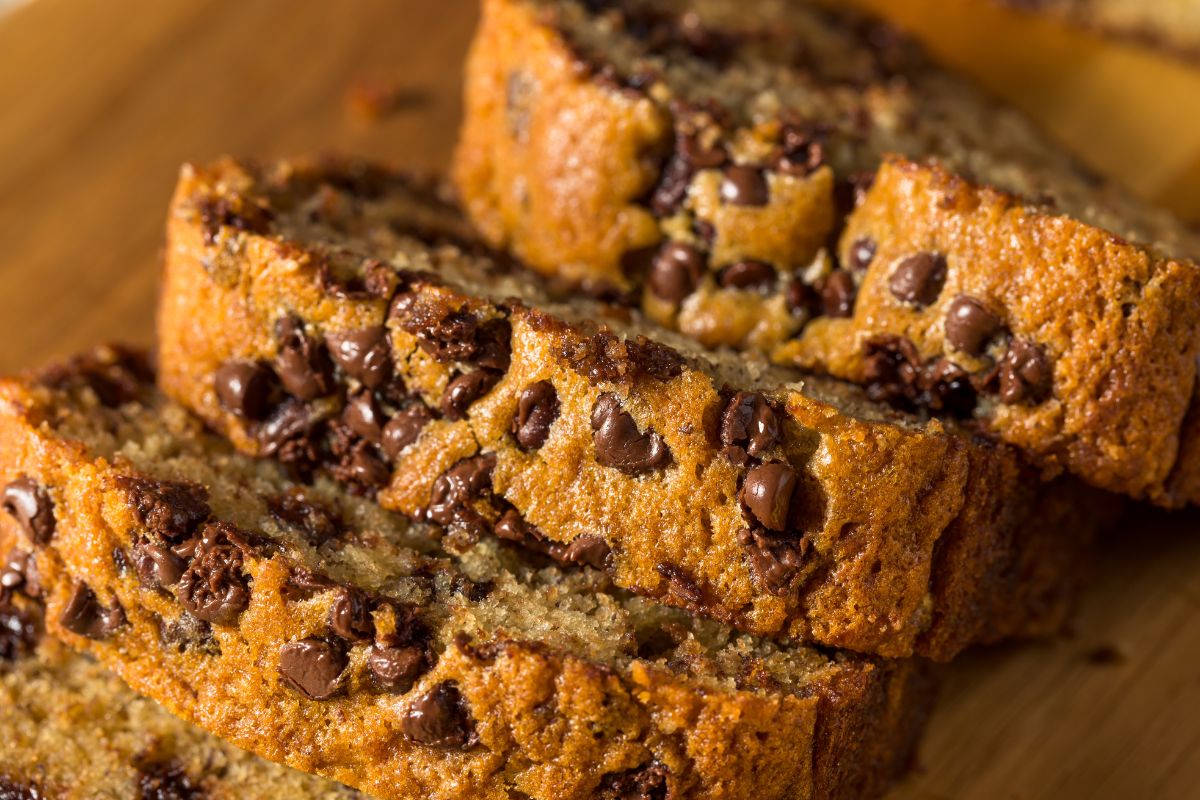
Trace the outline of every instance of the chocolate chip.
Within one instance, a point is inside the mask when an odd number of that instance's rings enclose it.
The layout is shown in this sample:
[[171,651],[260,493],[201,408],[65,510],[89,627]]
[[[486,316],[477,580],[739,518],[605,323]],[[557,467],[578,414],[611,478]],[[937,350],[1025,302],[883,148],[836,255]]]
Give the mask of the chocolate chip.
[[329,615],[329,626],[334,634],[351,643],[369,641],[375,637],[375,625],[371,610],[371,604],[364,592],[343,586],[338,592],[330,608]]
[[374,645],[367,654],[367,666],[376,684],[382,689],[390,692],[407,693],[428,667],[428,660],[424,649],[416,646],[399,647]]
[[914,344],[906,338],[884,335],[870,338],[864,345],[864,374],[868,395],[871,399],[895,404],[916,399],[923,372],[923,367]]
[[700,605],[703,599],[703,595],[696,581],[679,566],[671,563],[661,563],[656,566],[656,570],[668,583],[668,591],[691,607]]
[[486,533],[490,526],[476,510],[469,505],[491,490],[491,475],[496,463],[495,455],[485,454],[460,461],[444,473],[435,481],[431,491],[431,501],[425,515],[430,521],[447,528],[461,527],[478,534]]
[[55,532],[56,524],[54,504],[45,488],[28,476],[16,479],[4,488],[2,508],[17,521],[34,544],[43,545],[48,544]]
[[337,478],[368,490],[378,489],[388,484],[392,474],[391,469],[377,453],[375,447],[365,442],[360,442],[341,458],[338,464],[333,467],[332,471]]
[[373,444],[381,443],[383,426],[386,420],[382,411],[369,390],[359,390],[349,395],[342,417],[343,423],[352,431]]
[[193,782],[181,764],[174,761],[141,762],[138,766],[138,800],[203,800],[208,796],[201,786]]
[[31,598],[37,598],[41,596],[42,589],[36,561],[32,553],[14,547],[9,553],[0,572],[0,598],[7,591],[11,592],[15,591],[20,592]]
[[669,773],[662,764],[653,763],[648,765],[619,773],[611,773],[604,776],[597,790],[595,800],[668,800],[670,787],[668,780]]
[[667,302],[679,303],[693,292],[701,279],[704,269],[704,258],[700,251],[692,245],[682,242],[670,241],[663,245],[651,263],[647,286],[654,295]]
[[877,244],[871,237],[860,237],[852,242],[848,254],[848,268],[856,273],[864,272],[870,265],[877,251]]
[[286,317],[277,322],[276,331],[280,344],[275,363],[276,373],[285,390],[301,400],[310,401],[329,395],[333,387],[333,366],[325,346],[305,334],[303,323],[294,317]]
[[1001,322],[998,316],[991,311],[979,300],[967,295],[958,295],[949,303],[945,325],[945,336],[952,346],[971,355],[978,355],[983,352],[988,342],[1001,329]]
[[902,302],[925,306],[935,302],[945,282],[947,267],[945,257],[939,253],[927,252],[920,252],[902,259],[896,266],[889,279],[889,287],[893,295]]
[[401,728],[406,738],[418,744],[445,749],[462,749],[471,745],[476,738],[473,721],[465,701],[455,683],[445,680],[412,701],[401,719]]
[[805,556],[810,548],[809,539],[805,537],[795,540],[780,541],[757,531],[746,529],[739,534],[738,541],[746,549],[751,569],[754,575],[768,591],[774,594],[785,594],[790,590],[793,580],[803,566]]
[[317,547],[341,537],[344,531],[343,522],[335,513],[309,500],[298,490],[294,490],[289,494],[268,499],[268,508],[273,517],[280,523],[291,530],[299,532],[305,541],[312,546]]
[[382,326],[372,326],[360,330],[329,334],[326,338],[333,359],[347,375],[358,380],[369,389],[379,389],[392,377],[392,368],[390,346],[386,329]]
[[95,640],[105,640],[126,622],[125,614],[119,603],[115,602],[111,608],[104,607],[90,587],[81,582],[77,582],[59,620],[62,627],[71,632]]
[[811,317],[822,311],[821,297],[815,289],[799,278],[793,278],[787,285],[785,296],[785,300],[791,315],[799,317]]
[[279,672],[286,685],[311,700],[323,700],[335,696],[341,688],[341,677],[349,662],[345,647],[338,641],[323,638],[308,637],[284,645],[280,651]]
[[158,480],[141,476],[118,476],[115,482],[128,496],[135,518],[147,531],[168,542],[177,543],[190,537],[200,525],[211,516],[207,490],[202,485],[190,482]]
[[718,283],[724,288],[736,288],[743,289],[767,287],[773,285],[776,279],[776,271],[771,265],[761,261],[751,260],[743,260],[729,265],[720,272]]
[[604,393],[597,401],[591,416],[597,460],[601,465],[615,468],[631,475],[664,468],[671,463],[671,454],[663,438],[654,431],[640,432],[632,416],[621,408],[620,401],[614,393]]
[[198,619],[215,624],[233,624],[250,602],[249,578],[244,571],[244,557],[242,549],[235,544],[221,527],[213,525],[205,531],[191,564],[180,578],[176,590],[179,602]]
[[722,200],[730,205],[745,206],[763,206],[769,202],[769,186],[763,172],[758,168],[742,165],[732,165],[726,168],[720,190]]
[[1052,386],[1053,372],[1051,365],[1043,349],[1032,341],[1022,338],[1013,338],[999,365],[999,399],[1006,404],[1038,404],[1048,397]]
[[416,337],[418,346],[439,362],[467,362],[502,373],[508,369],[511,359],[511,324],[507,318],[480,319],[477,312],[465,306],[458,308],[447,307],[436,299],[420,297],[408,292],[394,298],[388,317],[397,321],[402,329]]
[[19,608],[6,601],[0,601],[0,664],[9,663],[33,653],[38,640],[38,627],[36,617],[30,612]]
[[947,413],[960,417],[969,417],[974,411],[977,401],[977,392],[969,374],[962,368],[947,359],[943,358],[926,365],[922,382],[923,394],[920,400],[934,411]]
[[558,416],[560,408],[555,387],[551,382],[543,380],[532,384],[523,389],[518,400],[517,410],[512,422],[511,431],[520,446],[527,450],[540,448],[548,436],[551,425]]
[[481,368],[456,377],[449,382],[439,401],[439,408],[448,419],[455,420],[464,419],[469,406],[488,393],[498,382],[501,376],[492,370]]
[[610,565],[612,551],[609,545],[602,536],[591,534],[583,534],[571,541],[562,551],[557,559],[565,563],[586,565],[599,570],[606,570]]
[[412,405],[398,412],[385,426],[382,433],[382,449],[388,458],[394,461],[404,448],[416,441],[427,424],[433,420],[433,414],[423,405]]
[[325,420],[314,412],[308,404],[294,398],[289,398],[279,405],[257,428],[255,435],[261,447],[261,455],[270,457],[304,471],[310,471],[320,460],[320,441]]
[[779,442],[781,437],[781,428],[778,416],[761,394],[750,392],[739,392],[728,403],[722,415],[719,435],[722,445],[742,447],[749,455],[758,457]]
[[772,531],[782,531],[786,529],[792,496],[797,484],[797,478],[794,470],[787,464],[772,462],[752,468],[747,475],[740,495],[742,504],[755,520]]
[[787,126],[782,130],[781,145],[773,165],[776,170],[797,177],[806,177],[825,163],[825,146],[819,133],[794,126]]
[[178,583],[186,568],[186,563],[167,546],[152,542],[140,541],[132,547],[134,566],[142,584],[148,588],[156,589],[172,586]]
[[239,361],[227,361],[217,369],[214,376],[214,386],[219,403],[223,409],[239,417],[250,420],[262,420],[272,408],[276,386],[276,378],[271,369],[263,362]]
[[847,318],[853,315],[856,294],[857,290],[853,279],[849,273],[843,270],[834,270],[820,282],[819,289],[822,313],[827,316],[837,318]]

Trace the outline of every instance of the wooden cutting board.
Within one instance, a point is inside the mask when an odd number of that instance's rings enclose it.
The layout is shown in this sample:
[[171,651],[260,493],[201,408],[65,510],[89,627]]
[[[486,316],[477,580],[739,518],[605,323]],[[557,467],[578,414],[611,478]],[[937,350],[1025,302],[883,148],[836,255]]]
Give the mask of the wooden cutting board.
[[[459,113],[460,63],[474,20],[474,0],[346,0],[338,4],[308,0],[36,0],[0,18],[0,372],[32,366],[103,340],[150,342],[163,214],[179,164],[227,153],[270,156],[346,149],[413,166],[443,166],[450,152]],[[1059,640],[974,652],[953,663],[916,772],[895,794],[895,798],[1200,798],[1200,517],[1132,508],[1104,542],[1073,634]],[[1096,166],[1197,218],[1200,211],[1200,71],[1127,46],[1109,44],[968,0],[866,0],[916,29],[942,58],[975,72],[990,89],[1013,99],[1078,148]],[[347,111],[347,89],[363,81],[402,87],[401,110],[372,124]]]

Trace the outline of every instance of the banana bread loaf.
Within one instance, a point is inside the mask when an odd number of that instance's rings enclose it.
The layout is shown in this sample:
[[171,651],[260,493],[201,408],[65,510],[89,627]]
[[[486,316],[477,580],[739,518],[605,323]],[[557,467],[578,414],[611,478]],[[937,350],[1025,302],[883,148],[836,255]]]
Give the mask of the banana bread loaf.
[[[615,590],[602,572],[584,568],[565,571],[490,537],[451,555],[426,530],[323,481],[296,484],[277,463],[240,455],[184,410],[158,395],[143,362],[109,348],[28,380],[0,381],[0,553],[19,547],[26,581],[32,559],[50,633],[111,667],[136,690],[220,737],[271,760],[350,784],[380,798],[704,798],[873,796],[906,765],[928,706],[929,686],[919,661],[884,661],[800,647],[779,646]],[[485,480],[477,468],[462,480]]]
[[[757,634],[891,656],[949,657],[971,642],[1056,630],[1064,618],[1083,545],[1105,500],[1084,503],[1081,489],[1063,481],[1044,489],[1013,451],[873,404],[854,386],[776,369],[754,359],[715,353],[639,319],[634,311],[584,299],[556,302],[533,274],[479,246],[459,215],[419,185],[376,167],[346,163],[247,165],[226,161],[207,169],[186,168],[172,209],[159,324],[160,381],[165,390],[250,453],[278,457],[304,472],[320,467],[389,508],[440,524],[452,548],[491,532],[569,562],[607,568],[618,585]],[[483,463],[487,479],[469,482]]]
[[508,246],[531,265],[597,292],[639,301],[647,315],[710,346],[729,345],[766,352],[778,363],[819,368],[868,385],[876,397],[962,419],[1033,454],[1048,475],[1065,469],[1102,488],[1174,507],[1200,500],[1200,466],[1184,453],[1196,447],[1183,439],[1196,382],[1200,311],[1200,240],[1195,232],[1089,176],[1012,110],[930,65],[892,30],[815,2],[683,0],[483,0],[483,18],[468,61],[464,124],[454,173],[466,210],[493,244]]
[[[9,800],[81,800],[131,798],[142,800],[350,800],[367,796],[345,786],[260,759],[175,718],[152,701],[138,695],[93,660],[73,653],[52,640],[39,640],[40,615],[36,605],[0,597],[0,781],[0,799]],[[14,581],[18,573],[9,568],[4,574]]]

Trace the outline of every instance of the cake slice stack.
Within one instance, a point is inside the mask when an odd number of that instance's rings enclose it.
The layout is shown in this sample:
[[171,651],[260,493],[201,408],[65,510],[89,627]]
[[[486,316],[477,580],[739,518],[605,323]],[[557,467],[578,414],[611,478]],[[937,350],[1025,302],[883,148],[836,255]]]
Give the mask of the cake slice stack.
[[[358,790],[380,798],[641,799],[875,797],[908,767],[931,703],[935,666],[974,644],[1059,632],[1067,620],[1092,536],[1126,495],[1173,507],[1194,501],[1197,280],[1195,234],[1093,180],[1012,113],[941,72],[873,22],[812,2],[488,0],[468,66],[466,120],[453,176],[458,190],[349,158],[184,166],[169,213],[156,360],[112,346],[0,384],[0,690],[8,694],[0,792],[38,797],[71,786],[145,796],[333,796]],[[73,754],[90,738],[104,754],[93,763]]]

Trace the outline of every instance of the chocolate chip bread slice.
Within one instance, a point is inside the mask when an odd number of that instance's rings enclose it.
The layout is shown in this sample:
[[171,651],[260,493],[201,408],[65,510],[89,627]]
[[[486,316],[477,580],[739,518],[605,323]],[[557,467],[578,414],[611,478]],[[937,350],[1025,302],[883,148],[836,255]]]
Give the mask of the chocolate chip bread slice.
[[[40,615],[37,605],[7,596],[0,599],[0,790],[4,800],[90,800],[94,798],[137,798],[141,800],[347,800],[367,797],[345,786],[261,760],[171,715],[154,702],[131,691],[118,678],[87,657],[73,653],[50,639],[39,641]],[[29,586],[21,555],[3,573],[5,580]]]
[[533,274],[482,249],[456,212],[404,177],[356,164],[279,163],[261,168],[224,161],[209,169],[185,168],[171,214],[159,330],[162,387],[249,453],[278,457],[302,472],[322,469],[389,508],[440,524],[451,548],[494,534],[569,562],[605,568],[620,586],[757,634],[893,656],[917,653],[944,660],[971,642],[1058,629],[1097,508],[1079,488],[1063,481],[1043,489],[1013,451],[878,407],[850,385],[774,369],[750,358],[714,354],[623,309],[580,299],[557,304]]
[[493,244],[508,246],[535,267],[598,292],[633,296],[649,316],[702,342],[767,352],[779,363],[819,368],[869,385],[875,397],[965,420],[1033,454],[1050,475],[1065,469],[1098,487],[1175,507],[1200,500],[1200,470],[1189,435],[1200,345],[1200,239],[1195,232],[1092,178],[1013,111],[929,64],[893,31],[815,2],[487,0],[467,69],[466,114],[454,174],[467,211]]
[[856,797],[875,794],[906,765],[929,702],[928,681],[918,661],[883,661],[807,648],[775,645],[620,592],[595,569],[562,570],[490,537],[449,555],[426,529],[323,482],[296,484],[278,464],[241,455],[187,412],[158,395],[143,364],[121,351],[103,350],[29,380],[0,381],[0,552],[32,553],[49,632],[111,667],[134,688],[201,727],[266,758],[355,786],[381,798],[528,798],[562,800],[627,797],[734,798]]

